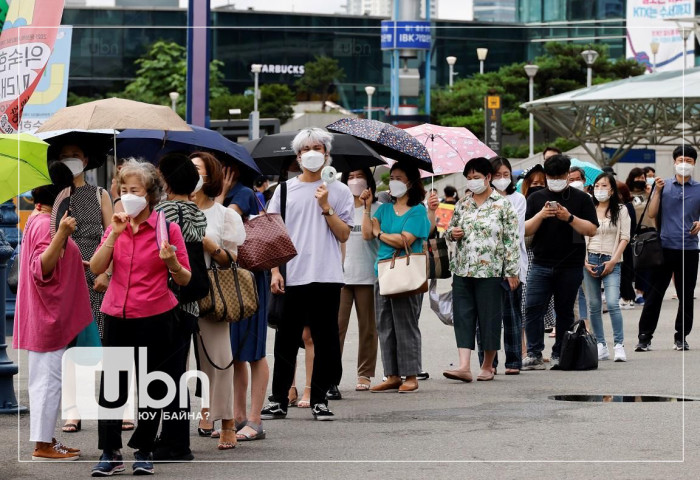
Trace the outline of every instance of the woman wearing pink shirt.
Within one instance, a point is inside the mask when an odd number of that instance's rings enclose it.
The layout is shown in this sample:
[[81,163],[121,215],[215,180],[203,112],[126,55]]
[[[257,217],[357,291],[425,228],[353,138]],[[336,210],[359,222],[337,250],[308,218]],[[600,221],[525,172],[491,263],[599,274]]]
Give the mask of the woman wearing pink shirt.
[[[187,285],[191,277],[190,268],[185,245],[180,228],[176,223],[169,223],[167,234],[159,244],[156,237],[157,213],[153,209],[163,194],[163,185],[154,165],[129,160],[123,165],[117,177],[118,186],[124,211],[113,215],[111,224],[107,229],[100,245],[90,262],[90,268],[96,275],[105,272],[111,261],[113,265],[112,277],[102,304],[102,311],[105,315],[103,347],[133,347],[136,354],[136,372],[140,361],[147,361],[147,372],[161,371],[170,376],[177,367],[171,353],[175,345],[174,330],[178,301],[167,285],[170,276],[177,285]],[[127,445],[137,450],[134,454],[133,473],[140,475],[153,473],[152,454],[162,411],[147,404],[143,394],[139,399],[139,422]],[[98,446],[103,452],[99,462],[92,470],[92,477],[109,476],[124,470],[121,434],[121,420],[102,419],[98,423]],[[151,399],[162,399],[166,393],[164,382],[156,381],[149,385],[148,392]],[[100,393],[100,406],[108,406],[104,394],[105,382],[116,382],[117,378],[107,378],[103,375]],[[120,398],[126,398],[127,382],[119,382]],[[146,358],[139,358],[138,347],[146,347]],[[179,382],[180,378],[173,378],[173,382]]]
[[72,183],[72,175],[66,166],[56,163],[50,167],[51,176],[56,183],[31,190],[35,207],[26,224],[19,261],[20,269],[13,337],[13,348],[27,350],[29,371],[28,391],[31,410],[30,421],[30,440],[37,443],[31,459],[38,460],[78,460],[79,450],[65,447],[53,437],[56,425],[61,397],[62,357],[67,345],[93,320],[80,250],[70,237],[76,227],[76,220],[65,214],[52,239],[50,232],[50,215],[54,201],[60,191]]

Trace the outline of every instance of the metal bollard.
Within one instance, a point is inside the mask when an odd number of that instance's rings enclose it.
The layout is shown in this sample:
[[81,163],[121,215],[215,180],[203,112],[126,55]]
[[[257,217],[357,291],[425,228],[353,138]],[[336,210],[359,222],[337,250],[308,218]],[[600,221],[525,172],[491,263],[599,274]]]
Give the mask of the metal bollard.
[[3,232],[0,229],[0,314],[0,357],[0,414],[14,414],[28,412],[27,408],[18,405],[16,396],[14,391],[13,376],[18,373],[18,368],[7,355],[5,312],[5,295],[7,279],[7,261],[13,253],[13,249],[7,241]]

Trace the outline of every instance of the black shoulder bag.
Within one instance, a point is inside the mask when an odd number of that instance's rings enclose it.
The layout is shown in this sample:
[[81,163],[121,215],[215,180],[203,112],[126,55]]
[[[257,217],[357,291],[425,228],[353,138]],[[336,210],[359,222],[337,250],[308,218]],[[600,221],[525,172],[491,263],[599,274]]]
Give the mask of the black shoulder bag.
[[[284,294],[271,294],[269,298],[268,309],[268,319],[267,317],[268,326],[272,328],[277,329],[281,322],[283,317],[285,300]],[[280,184],[280,212],[282,220],[286,222],[287,183],[284,182]],[[286,283],[286,264],[281,264],[279,268],[280,273],[285,281]]]
[[[664,262],[663,250],[661,245],[660,234],[657,230],[647,227],[642,227],[642,222],[651,201],[655,186],[653,185],[646,205],[639,220],[633,237],[631,241],[634,267],[636,270],[654,268],[661,266]],[[661,210],[661,196],[659,199],[659,214]],[[658,190],[657,194],[662,196],[662,191]],[[660,227],[660,221],[657,225]]]

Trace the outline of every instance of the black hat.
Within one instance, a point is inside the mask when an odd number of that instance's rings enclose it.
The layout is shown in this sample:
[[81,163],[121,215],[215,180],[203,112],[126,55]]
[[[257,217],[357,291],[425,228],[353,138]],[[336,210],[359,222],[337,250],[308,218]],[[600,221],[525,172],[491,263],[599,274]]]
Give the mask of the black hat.
[[540,164],[535,164],[535,165],[526,171],[523,178],[525,179],[529,178],[532,174],[537,173],[544,173],[544,169],[542,165]]
[[605,174],[606,173],[616,176],[616,173],[611,166],[606,166],[602,168],[602,170]]

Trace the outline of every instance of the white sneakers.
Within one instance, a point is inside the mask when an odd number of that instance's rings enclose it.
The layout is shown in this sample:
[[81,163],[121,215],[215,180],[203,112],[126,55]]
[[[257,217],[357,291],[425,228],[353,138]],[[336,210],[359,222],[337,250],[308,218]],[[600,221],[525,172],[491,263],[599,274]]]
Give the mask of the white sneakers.
[[617,362],[626,362],[626,355],[623,344],[615,344],[614,347],[614,361]]
[[598,352],[598,360],[602,361],[603,360],[607,360],[610,358],[609,351],[607,345],[601,344],[603,343],[599,343],[597,344]]
[[619,303],[621,309],[626,310],[634,309],[635,305],[635,304],[633,300],[626,301],[621,299]]

